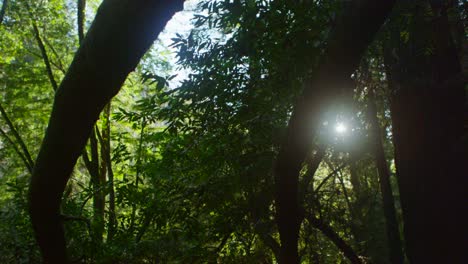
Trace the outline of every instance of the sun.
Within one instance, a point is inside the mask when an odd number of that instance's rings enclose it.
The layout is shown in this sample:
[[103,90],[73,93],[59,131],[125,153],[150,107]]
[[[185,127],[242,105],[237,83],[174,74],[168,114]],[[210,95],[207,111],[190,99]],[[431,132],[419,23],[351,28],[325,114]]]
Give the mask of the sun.
[[347,128],[345,124],[343,123],[338,123],[335,128],[335,131],[340,134],[343,134],[347,132]]

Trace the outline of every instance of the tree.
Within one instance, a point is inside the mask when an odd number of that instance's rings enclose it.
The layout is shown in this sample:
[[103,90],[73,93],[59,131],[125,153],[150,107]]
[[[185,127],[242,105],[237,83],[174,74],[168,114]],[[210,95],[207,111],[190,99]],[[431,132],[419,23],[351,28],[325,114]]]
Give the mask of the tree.
[[[468,159],[466,148],[466,132],[464,115],[466,102],[466,94],[456,47],[450,32],[449,13],[451,7],[444,1],[430,1],[431,7],[424,1],[400,6],[411,14],[411,20],[403,19],[399,25],[393,32],[386,55],[386,62],[390,88],[393,94],[391,106],[397,175],[403,211],[407,257],[411,263],[445,262],[456,263],[467,262],[468,256],[463,247],[467,244],[468,232],[463,223],[466,223],[467,177],[466,163]],[[408,28],[406,32],[404,26]]]
[[340,93],[347,83],[350,76],[357,66],[363,53],[391,10],[395,1],[386,1],[382,3],[373,1],[356,1],[347,9],[345,14],[329,38],[328,45],[318,70],[313,77],[304,82],[304,95],[297,104],[289,122],[287,135],[276,161],[275,175],[277,190],[276,198],[277,214],[277,222],[281,239],[281,263],[299,263],[299,257],[297,252],[299,231],[302,218],[297,199],[299,173],[306,153],[310,150],[311,144],[316,129],[311,129],[308,122],[313,122],[315,127],[319,122],[320,109],[326,109]]
[[172,15],[182,8],[183,1],[166,1],[146,3],[134,1],[122,1],[118,3],[108,0],[103,2],[89,31],[76,55],[65,77],[56,93],[54,105],[45,138],[38,156],[31,181],[30,194],[30,212],[33,225],[45,262],[52,263],[67,263],[64,235],[60,215],[60,209],[61,197],[76,160],[81,153],[90,132],[102,109],[117,92],[128,74],[136,65]]
[[[447,91],[461,91],[457,83],[428,85],[460,71],[451,65],[458,61],[440,43],[454,42],[456,53],[460,53],[465,34],[466,5],[458,0],[447,11],[448,26],[442,26],[426,0],[399,2],[387,21],[386,16],[393,3],[382,1],[317,1],[191,0],[185,2],[185,9],[170,21],[153,46],[146,51],[166,21],[182,5],[170,2],[105,0],[85,41],[85,34],[102,0],[34,0],[28,1],[8,0],[1,6],[3,21],[0,28],[0,198],[0,263],[39,263],[42,249],[50,262],[61,262],[50,257],[57,252],[73,263],[213,263],[268,263],[296,261],[303,263],[398,263],[404,261],[398,225],[404,226],[405,253],[412,262],[431,262],[422,250],[431,249],[430,256],[442,262],[445,257],[456,263],[463,255],[460,245],[467,243],[460,237],[451,238],[466,220],[453,209],[465,199],[460,186],[449,187],[442,177],[461,182],[465,178],[446,176],[445,172],[465,173],[462,168],[465,152],[437,146],[464,144],[465,130],[460,129],[462,92],[458,98]],[[40,233],[38,247],[28,213],[28,188],[40,141],[43,137],[57,86],[59,87],[47,137],[39,156],[31,190],[34,228]],[[436,189],[433,170],[440,170],[437,191],[444,196],[437,198],[417,189],[421,186]],[[433,218],[446,226],[435,227],[434,222],[419,220],[434,215],[435,209],[442,213]],[[447,7],[445,1],[434,1],[434,9]],[[441,237],[448,246],[431,239],[431,235]],[[412,204],[413,192],[423,197]],[[432,30],[427,24],[434,25],[445,30]],[[452,155],[447,160],[437,150]],[[445,124],[454,125],[449,129],[437,128]],[[437,127],[427,134],[422,128]],[[170,10],[154,9],[171,5]],[[285,214],[290,210],[297,218]]]
[[378,172],[379,180],[383,203],[383,208],[385,217],[387,237],[390,250],[390,263],[404,263],[404,258],[403,249],[401,241],[399,228],[390,178],[390,170],[385,155],[384,144],[382,138],[382,130],[378,121],[377,110],[374,87],[370,87],[368,93],[368,117],[371,128],[370,136],[373,154]]

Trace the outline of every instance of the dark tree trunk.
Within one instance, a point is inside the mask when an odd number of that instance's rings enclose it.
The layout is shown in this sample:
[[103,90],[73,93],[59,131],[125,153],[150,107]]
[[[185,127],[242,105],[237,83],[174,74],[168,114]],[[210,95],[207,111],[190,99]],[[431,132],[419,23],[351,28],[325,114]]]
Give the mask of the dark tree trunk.
[[140,59],[151,45],[173,14],[183,8],[183,0],[148,1],[138,0],[105,0],[100,6],[95,19],[56,94],[48,128],[38,156],[31,180],[29,199],[31,220],[45,263],[67,263],[64,233],[60,217],[61,196],[78,157],[81,153],[93,127],[102,109],[119,90],[129,72],[135,68]]
[[78,33],[79,43],[81,44],[84,38],[84,28],[85,16],[86,4],[86,0],[77,0],[77,17]]
[[2,24],[5,16],[6,10],[8,6],[9,0],[3,0],[2,7],[0,10],[0,25]]
[[365,0],[363,1],[354,1],[350,7],[345,11],[345,15],[334,30],[329,39],[327,48],[320,66],[314,77],[305,82],[303,96],[296,106],[289,123],[287,137],[283,143],[275,165],[276,203],[276,218],[281,241],[280,263],[294,264],[299,263],[298,248],[298,241],[301,218],[298,197],[298,180],[303,161],[312,144],[316,128],[319,123],[320,113],[330,107],[332,99],[337,97],[342,89],[353,89],[350,87],[344,88],[348,81],[351,74],[356,68],[365,50],[372,40],[394,5],[394,0],[377,1],[373,0]]
[[[426,11],[422,7],[419,14],[415,12],[409,41],[399,43],[400,47],[385,56],[389,74],[389,85],[393,91],[393,99],[391,104],[396,166],[404,220],[404,230],[407,256],[411,263],[468,263],[468,231],[467,224],[468,194],[468,164],[466,132],[463,128],[466,99],[460,64],[451,38],[447,16],[444,10],[432,10],[436,13],[429,22]],[[429,44],[433,45],[431,54],[425,54],[419,51],[426,49]],[[395,35],[393,41],[398,42],[399,30]]]
[[383,137],[380,125],[379,124],[377,116],[377,107],[375,101],[374,93],[371,87],[368,96],[368,117],[371,127],[371,135],[370,135],[373,154],[378,172],[380,188],[382,197],[388,243],[390,252],[390,263],[395,264],[402,263],[404,262],[404,258],[397,217],[394,202],[390,178],[390,173],[385,154],[383,144]]

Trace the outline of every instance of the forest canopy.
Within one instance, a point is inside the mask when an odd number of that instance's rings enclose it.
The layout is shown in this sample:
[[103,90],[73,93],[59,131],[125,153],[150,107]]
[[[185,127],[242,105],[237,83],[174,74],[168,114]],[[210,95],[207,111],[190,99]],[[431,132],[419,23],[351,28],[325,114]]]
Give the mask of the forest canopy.
[[0,0],[0,263],[318,263],[416,263],[468,263],[468,170],[467,39],[468,3],[458,0],[326,0],[153,0]]

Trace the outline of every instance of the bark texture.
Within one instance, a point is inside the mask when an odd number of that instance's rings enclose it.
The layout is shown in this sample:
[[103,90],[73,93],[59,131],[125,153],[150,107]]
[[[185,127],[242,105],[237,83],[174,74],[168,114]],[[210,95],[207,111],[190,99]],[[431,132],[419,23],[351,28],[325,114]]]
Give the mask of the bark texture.
[[[303,161],[310,148],[321,113],[331,106],[332,99],[338,96],[348,81],[350,76],[359,63],[362,55],[387,17],[394,4],[394,0],[377,1],[373,0],[363,0],[361,1],[353,1],[347,9],[330,36],[327,48],[322,61],[314,76],[305,82],[303,95],[297,104],[288,125],[288,133],[277,158],[274,171],[277,189],[276,196],[277,221],[281,242],[280,263],[290,264],[299,263],[298,248],[298,241],[301,219],[298,197],[298,180]],[[349,91],[352,87],[347,87]]]
[[60,207],[62,194],[78,157],[81,153],[93,127],[101,111],[113,96],[117,94],[128,74],[134,69],[141,58],[156,38],[172,15],[183,8],[183,0],[163,0],[159,1],[129,0],[106,0],[101,4],[94,21],[76,55],[64,79],[57,90],[48,128],[38,156],[31,180],[29,198],[31,220],[45,263],[67,263],[66,248],[63,228],[60,216]]

